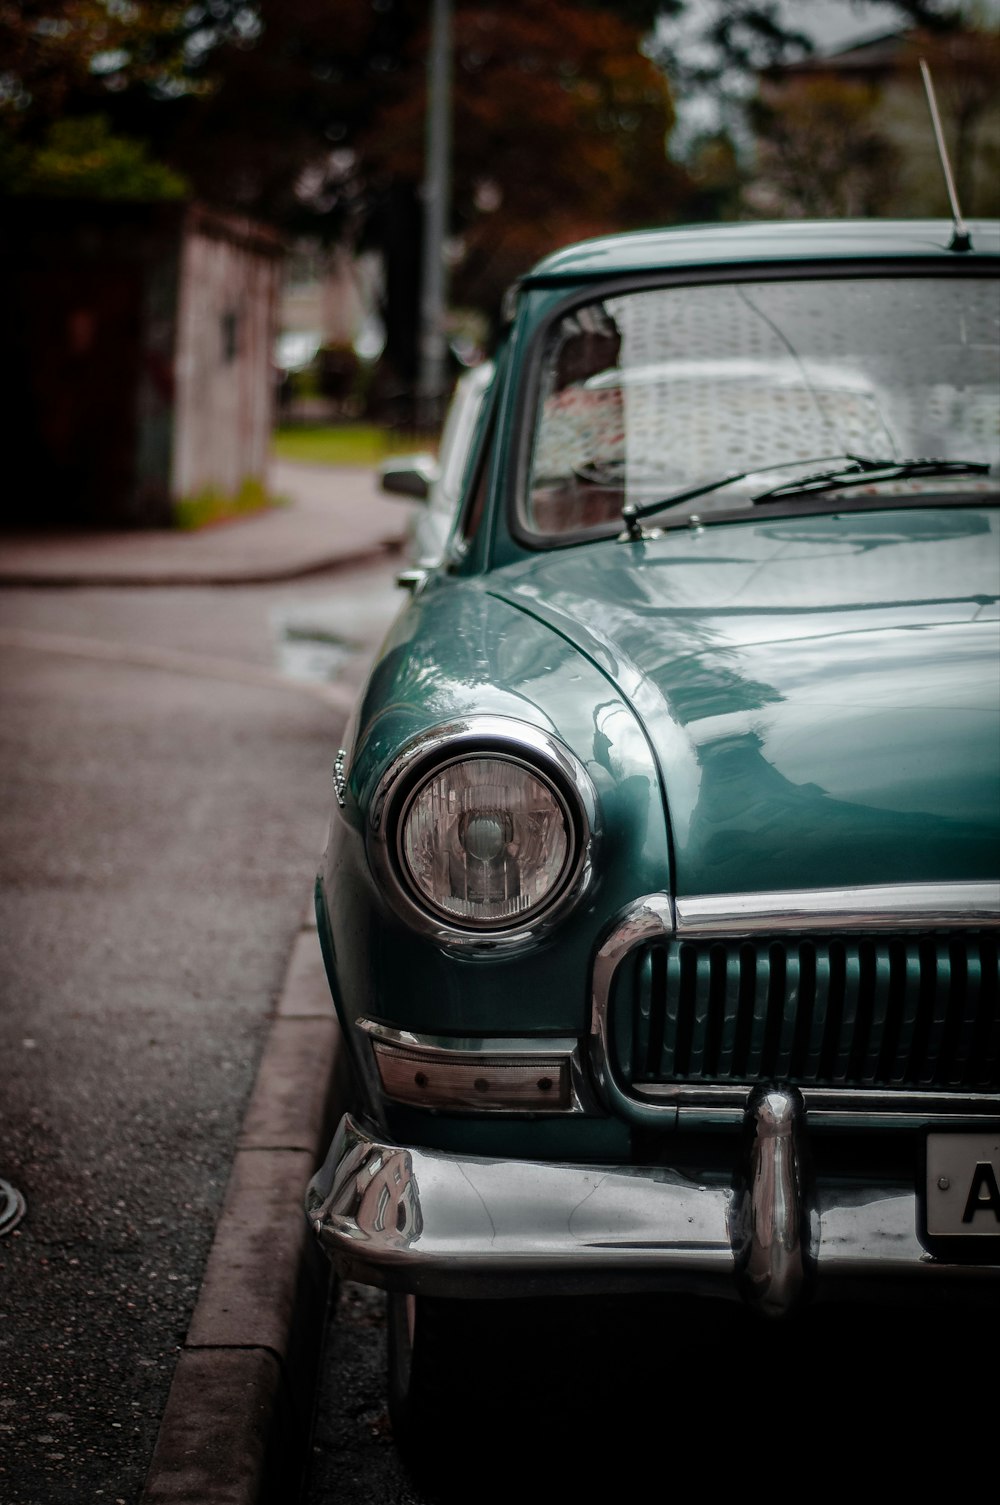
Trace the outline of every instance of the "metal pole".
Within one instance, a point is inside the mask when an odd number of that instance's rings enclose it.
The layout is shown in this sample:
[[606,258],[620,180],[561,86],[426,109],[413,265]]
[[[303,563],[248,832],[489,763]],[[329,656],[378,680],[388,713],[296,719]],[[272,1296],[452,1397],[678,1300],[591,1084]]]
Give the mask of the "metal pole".
[[426,151],[423,195],[424,221],[421,289],[418,394],[420,422],[434,427],[441,419],[446,386],[447,352],[445,321],[447,289],[444,244],[448,226],[450,205],[452,0],[432,0],[431,39],[428,60],[428,103],[426,121]]
[[929,68],[922,57],[919,62],[938,152],[944,176],[953,218],[953,238],[950,249],[965,251],[971,248],[970,237],[961,213],[936,100],[936,96]]

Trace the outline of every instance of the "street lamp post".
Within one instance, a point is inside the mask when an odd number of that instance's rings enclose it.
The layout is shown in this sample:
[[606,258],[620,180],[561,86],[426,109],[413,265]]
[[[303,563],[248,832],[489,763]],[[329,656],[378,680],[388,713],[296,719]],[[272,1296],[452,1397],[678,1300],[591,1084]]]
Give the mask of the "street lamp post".
[[433,427],[441,420],[446,383],[447,349],[445,326],[446,298],[446,270],[444,250],[450,207],[452,0],[431,0],[431,39],[428,60],[428,103],[426,119],[426,149],[423,200],[424,215],[421,286],[418,394],[420,423]]

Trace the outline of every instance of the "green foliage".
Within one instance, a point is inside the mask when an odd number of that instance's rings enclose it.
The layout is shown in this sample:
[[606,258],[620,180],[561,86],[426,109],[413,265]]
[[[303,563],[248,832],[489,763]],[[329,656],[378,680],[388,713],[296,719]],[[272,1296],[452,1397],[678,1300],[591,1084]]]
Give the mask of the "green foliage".
[[0,3],[0,53],[4,68],[0,90],[0,128],[11,137],[33,139],[45,124],[66,115],[99,109],[102,100],[116,111],[128,106],[130,91],[143,90],[161,100],[202,92],[210,85],[192,40],[204,26],[206,5],[173,3],[169,0],[31,0],[21,4]]
[[307,463],[366,467],[376,465],[389,455],[436,449],[438,436],[412,433],[402,434],[376,425],[358,423],[309,427],[290,425],[277,430],[273,439],[273,452],[278,458]]
[[182,530],[194,530],[233,519],[279,505],[285,505],[285,499],[270,494],[261,481],[253,477],[246,477],[235,494],[228,494],[215,487],[208,487],[190,496],[178,499],[174,504],[174,520],[176,527]]
[[183,197],[189,189],[186,180],[170,168],[152,159],[146,143],[116,134],[105,116],[80,116],[52,122],[38,147],[11,146],[6,162],[0,153],[0,181],[11,193],[109,200],[168,200]]
[[[452,289],[458,303],[494,312],[507,286],[543,254],[570,240],[682,218],[690,186],[684,173],[669,163],[665,143],[673,121],[673,105],[665,77],[642,51],[642,32],[622,18],[613,4],[583,6],[578,0],[520,0],[502,7],[479,0],[459,0],[454,13],[452,228],[461,251],[452,268]],[[426,100],[426,35],[417,29],[386,86],[383,108],[358,130],[355,162],[359,177],[382,193],[417,197],[424,169],[423,122]]]

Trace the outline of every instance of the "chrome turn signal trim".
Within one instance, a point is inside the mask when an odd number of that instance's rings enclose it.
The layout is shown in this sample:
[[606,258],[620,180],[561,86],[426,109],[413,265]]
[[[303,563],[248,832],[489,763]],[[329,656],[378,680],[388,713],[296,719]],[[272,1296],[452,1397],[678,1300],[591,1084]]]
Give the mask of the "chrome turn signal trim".
[[584,1113],[581,1095],[584,1086],[576,1040],[572,1038],[541,1039],[487,1039],[456,1042],[399,1031],[362,1019],[357,1026],[368,1038],[384,1095],[393,1101],[436,1110],[495,1113]]

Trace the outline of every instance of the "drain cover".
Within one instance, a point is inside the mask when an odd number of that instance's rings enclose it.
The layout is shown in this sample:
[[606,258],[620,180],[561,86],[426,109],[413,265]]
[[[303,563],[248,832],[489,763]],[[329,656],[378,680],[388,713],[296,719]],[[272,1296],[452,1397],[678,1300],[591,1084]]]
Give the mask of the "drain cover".
[[8,1182],[0,1178],[0,1236],[9,1233],[20,1221],[26,1212],[26,1205],[23,1195]]

